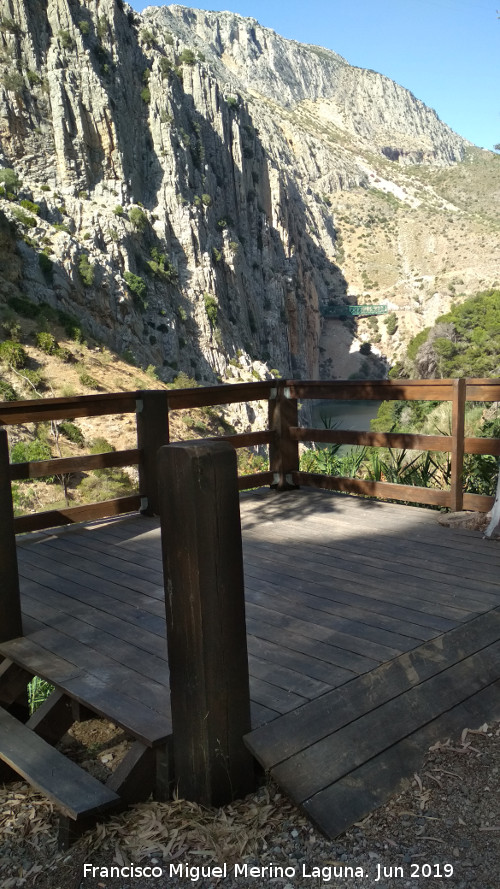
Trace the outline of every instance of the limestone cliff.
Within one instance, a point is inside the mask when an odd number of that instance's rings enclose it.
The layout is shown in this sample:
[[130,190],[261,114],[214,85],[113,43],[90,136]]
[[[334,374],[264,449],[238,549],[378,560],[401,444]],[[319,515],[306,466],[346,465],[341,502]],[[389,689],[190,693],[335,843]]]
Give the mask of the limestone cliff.
[[[183,370],[203,381],[237,373],[237,364],[258,360],[286,375],[307,377],[360,371],[353,329],[321,317],[327,303],[353,300],[370,290],[370,298],[391,299],[396,306],[414,299],[415,277],[429,274],[427,297],[433,299],[442,262],[439,231],[431,260],[425,213],[440,214],[470,225],[469,210],[420,175],[461,169],[475,157],[466,144],[409,92],[378,73],[353,67],[333,52],[286,40],[252,20],[227,13],[207,13],[176,6],[148,9],[140,16],[120,0],[0,0],[0,167],[15,169],[22,183],[17,194],[0,197],[2,209],[17,224],[22,271],[21,288],[32,297],[79,313],[91,334],[144,365],[154,364],[167,381]],[[466,290],[488,275],[498,240],[496,232],[481,261],[468,262]],[[380,244],[357,244],[363,230],[369,241],[374,231],[369,215],[385,219],[386,254],[379,273]],[[420,290],[411,306],[425,323],[428,313]],[[380,352],[397,353],[398,341],[390,342],[382,327]],[[372,361],[368,371],[382,374],[385,363]],[[484,219],[477,218],[474,238],[482,238]],[[51,275],[40,258],[41,251],[52,260]]]

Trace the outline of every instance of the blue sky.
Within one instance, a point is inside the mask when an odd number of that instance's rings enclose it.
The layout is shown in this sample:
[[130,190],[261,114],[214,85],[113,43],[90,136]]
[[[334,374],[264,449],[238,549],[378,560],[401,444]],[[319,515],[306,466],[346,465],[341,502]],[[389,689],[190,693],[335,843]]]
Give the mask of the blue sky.
[[[500,23],[496,10],[500,5],[500,0],[299,0],[225,0],[221,3],[200,1],[181,5],[210,10],[227,10],[256,19],[286,37],[327,47],[337,52],[352,64],[379,71],[409,89],[420,99],[435,109],[442,120],[463,136],[479,146],[491,149],[500,139]],[[168,4],[131,1],[137,12],[148,6]]]

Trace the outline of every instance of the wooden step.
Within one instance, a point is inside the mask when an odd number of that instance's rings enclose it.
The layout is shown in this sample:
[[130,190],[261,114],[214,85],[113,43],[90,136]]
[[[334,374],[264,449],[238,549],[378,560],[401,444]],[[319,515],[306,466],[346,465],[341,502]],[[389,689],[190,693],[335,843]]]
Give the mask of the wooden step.
[[120,803],[120,797],[47,743],[5,710],[0,707],[0,759],[29,783],[43,794],[53,801],[64,814],[75,821]]

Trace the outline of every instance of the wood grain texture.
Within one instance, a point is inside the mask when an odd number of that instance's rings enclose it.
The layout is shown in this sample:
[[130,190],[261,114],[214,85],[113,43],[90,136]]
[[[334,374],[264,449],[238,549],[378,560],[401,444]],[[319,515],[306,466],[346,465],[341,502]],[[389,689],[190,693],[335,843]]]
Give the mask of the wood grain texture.
[[19,636],[22,632],[22,623],[15,535],[15,525],[11,489],[9,477],[9,450],[6,430],[0,430],[0,563],[1,567],[0,588],[0,642]]
[[[168,650],[171,676],[170,685],[174,741],[174,760],[180,795],[205,805],[219,805],[250,790],[254,784],[253,764],[241,738],[250,725],[250,700],[246,640],[242,553],[235,450],[228,443],[200,441],[172,444],[160,450],[158,464],[161,501],[162,547],[164,566]],[[277,693],[256,701],[273,707]]]

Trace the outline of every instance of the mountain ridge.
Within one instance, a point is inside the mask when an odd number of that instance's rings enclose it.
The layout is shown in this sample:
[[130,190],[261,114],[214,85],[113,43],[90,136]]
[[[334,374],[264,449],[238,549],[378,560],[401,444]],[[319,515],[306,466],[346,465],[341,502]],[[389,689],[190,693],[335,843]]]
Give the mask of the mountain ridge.
[[[140,16],[119,0],[0,0],[0,163],[16,170],[23,184],[18,195],[39,208],[27,224],[16,201],[0,196],[0,208],[17,226],[17,273],[0,272],[0,296],[20,290],[35,299],[78,314],[90,335],[145,367],[152,364],[167,383],[182,371],[204,383],[235,376],[235,364],[259,361],[289,377],[383,375],[409,338],[447,309],[462,286],[464,296],[494,284],[500,243],[495,214],[500,198],[500,167],[492,154],[473,148],[408,91],[381,75],[352,66],[332,51],[299,44],[232,13],[208,13],[177,6],[147,8]],[[346,324],[323,317],[327,305],[357,301],[390,302],[395,312],[406,305],[395,334],[389,334],[381,320]],[[370,341],[372,354],[363,356],[358,347]],[[49,276],[42,252],[53,265]]]

